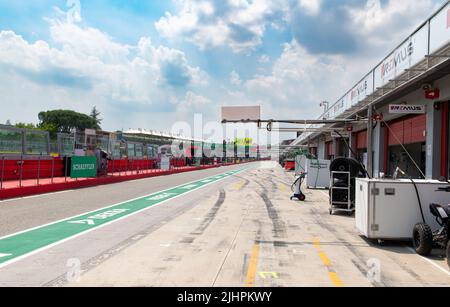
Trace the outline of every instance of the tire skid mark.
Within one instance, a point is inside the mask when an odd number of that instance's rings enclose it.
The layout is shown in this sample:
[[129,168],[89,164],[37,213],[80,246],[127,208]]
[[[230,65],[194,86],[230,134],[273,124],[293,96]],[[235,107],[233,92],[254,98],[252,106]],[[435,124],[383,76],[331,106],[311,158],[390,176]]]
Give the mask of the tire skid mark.
[[[141,241],[165,225],[161,224],[162,223],[157,223],[149,227],[138,233],[133,235],[98,255],[93,257],[81,264],[81,273],[85,274],[92,270],[103,263],[115,256],[121,252],[125,249],[130,247]],[[64,273],[56,278],[44,284],[43,287],[62,287],[69,284],[67,277],[67,273]],[[187,207],[176,211],[170,218],[172,220],[184,214],[189,211],[191,207]]]
[[225,201],[226,197],[226,193],[224,189],[221,189],[220,192],[219,198],[214,205],[207,214],[197,229],[190,234],[194,236],[199,236],[203,234],[206,231],[217,216],[217,215]]
[[[273,226],[274,238],[287,238],[286,224],[281,218],[279,214],[274,205],[268,196],[268,190],[258,179],[254,181],[260,186],[262,191],[257,193],[264,202],[268,215],[272,222]],[[258,178],[263,180],[266,178]],[[272,183],[274,182],[269,179]]]

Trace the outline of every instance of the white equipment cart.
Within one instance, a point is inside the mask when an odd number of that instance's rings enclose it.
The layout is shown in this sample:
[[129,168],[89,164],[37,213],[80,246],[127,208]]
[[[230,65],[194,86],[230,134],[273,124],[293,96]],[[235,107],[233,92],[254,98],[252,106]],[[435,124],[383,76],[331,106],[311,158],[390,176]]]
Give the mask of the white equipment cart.
[[[356,226],[360,233],[369,239],[380,240],[412,240],[413,230],[416,224],[423,222],[418,199],[415,187],[411,180],[407,179],[396,180],[384,179],[366,179],[358,178],[356,181]],[[433,231],[439,229],[439,226],[430,212],[430,204],[435,203],[450,204],[450,193],[438,192],[438,188],[448,187],[449,183],[432,180],[413,180],[416,186],[419,194],[422,210],[427,224],[429,224]]]

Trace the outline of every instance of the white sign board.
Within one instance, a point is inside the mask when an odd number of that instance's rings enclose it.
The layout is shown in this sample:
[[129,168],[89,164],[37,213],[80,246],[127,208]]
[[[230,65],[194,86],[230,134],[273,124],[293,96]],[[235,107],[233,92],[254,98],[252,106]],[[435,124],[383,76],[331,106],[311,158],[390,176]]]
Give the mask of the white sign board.
[[450,4],[446,4],[448,5],[432,19],[430,23],[430,54],[436,51],[450,41]]
[[426,113],[426,109],[425,105],[390,105],[389,108],[389,113],[392,114],[424,114]]
[[408,69],[417,64],[422,60],[423,60],[428,53],[428,27],[424,26],[417,32],[407,40],[389,56],[375,69],[375,87],[381,87],[402,74]]
[[347,107],[349,107],[353,106],[364,100],[367,96],[372,94],[374,92],[373,83],[373,72],[371,72],[356,86],[351,90],[350,95],[351,105]]
[[161,170],[170,170],[170,158],[166,156],[162,156],[161,159]]
[[331,161],[327,160],[307,160],[306,165],[307,178],[306,179],[306,186],[309,188],[330,188],[330,169]]
[[94,136],[96,135],[96,130],[94,129],[85,129],[85,135]]
[[86,156],[86,154],[84,150],[85,149],[75,149],[74,154],[74,156],[78,157],[82,157]]

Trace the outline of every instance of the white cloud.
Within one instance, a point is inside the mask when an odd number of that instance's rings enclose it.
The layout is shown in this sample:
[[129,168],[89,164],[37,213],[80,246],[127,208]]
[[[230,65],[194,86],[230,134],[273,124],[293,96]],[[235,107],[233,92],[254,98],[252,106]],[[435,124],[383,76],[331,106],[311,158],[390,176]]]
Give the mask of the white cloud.
[[242,84],[242,81],[239,75],[236,71],[232,71],[230,74],[230,83],[233,85],[237,85],[237,86]]
[[154,25],[162,36],[173,39],[181,38],[186,39],[202,49],[227,45],[236,53],[251,50],[260,45],[267,26],[270,25],[276,26],[281,21],[278,15],[286,9],[287,3],[283,1],[260,0],[256,1],[246,0],[223,0],[219,1],[213,0],[177,0],[176,3],[177,12],[175,16],[168,12]]
[[318,15],[320,11],[322,3],[322,0],[299,0],[299,6],[309,15]]
[[366,38],[374,45],[382,45],[393,40],[400,40],[410,33],[404,31],[412,32],[414,26],[419,26],[420,22],[424,21],[437,7],[436,1],[430,0],[389,0],[384,4],[379,0],[367,0],[366,6],[362,8],[347,8],[353,21],[352,26],[356,34]]
[[275,106],[287,106],[298,107],[304,112],[315,108],[315,103],[317,103],[326,97],[332,97],[337,95],[336,86],[343,85],[342,81],[345,70],[339,65],[335,64],[331,57],[325,58],[316,57],[310,54],[296,42],[294,40],[291,44],[285,44],[283,53],[280,57],[274,64],[271,74],[267,75],[258,75],[253,79],[246,82],[246,87],[251,96],[261,99],[269,99],[273,102]]
[[267,55],[262,55],[258,58],[258,62],[261,64],[266,64],[270,62],[270,57]]
[[285,44],[283,52],[279,58],[273,63],[270,73],[257,75],[251,79],[244,82],[241,91],[229,91],[225,94],[220,102],[224,105],[230,104],[245,105],[253,105],[257,104],[263,107],[263,116],[268,118],[289,119],[305,119],[318,117],[321,110],[320,101],[327,100],[334,103],[348,88],[362,76],[360,68],[364,61],[356,60],[352,66],[345,65],[350,60],[340,56],[317,56],[310,53],[295,41]]
[[[107,112],[117,109],[147,113],[174,111],[184,97],[184,93],[192,88],[201,87],[207,83],[208,75],[199,68],[191,66],[183,52],[163,46],[154,46],[149,38],[142,38],[136,46],[130,46],[117,43],[106,34],[96,29],[54,20],[50,26],[51,44],[44,41],[29,42],[12,31],[0,31],[0,79],[16,79],[11,88],[2,88],[9,100],[12,96],[24,106],[33,92],[35,104],[29,111],[33,113],[34,122],[38,112],[45,108],[64,107],[68,101],[67,107],[86,112],[95,104]],[[112,115],[110,121],[118,119]],[[28,88],[27,92],[23,91],[23,87]],[[7,117],[15,120],[11,114]],[[133,119],[121,118],[125,121]]]

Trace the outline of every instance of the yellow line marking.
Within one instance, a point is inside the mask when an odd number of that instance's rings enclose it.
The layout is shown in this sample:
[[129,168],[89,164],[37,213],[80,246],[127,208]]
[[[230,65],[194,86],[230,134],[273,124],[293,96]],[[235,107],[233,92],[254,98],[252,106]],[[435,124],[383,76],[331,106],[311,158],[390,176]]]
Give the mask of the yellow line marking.
[[235,185],[235,189],[239,191],[242,189],[245,184],[245,182],[241,182]]
[[323,263],[326,267],[330,267],[331,266],[331,262],[325,252],[319,252],[319,256],[321,259]]
[[258,263],[260,252],[260,246],[255,244],[252,250],[252,253],[248,269],[245,285],[245,287],[252,287],[255,285],[257,270]]
[[313,246],[318,250],[318,254],[321,260],[324,265],[329,271],[329,277],[335,288],[336,287],[342,287],[344,286],[342,281],[337,273],[333,271],[331,271],[332,264],[329,258],[326,253],[323,250],[322,252],[320,240],[319,238],[313,238]]
[[334,272],[329,272],[329,276],[334,286],[339,288],[343,287],[343,283],[338,274]]
[[280,184],[280,189],[283,194],[285,191],[285,185],[284,184]]
[[313,243],[314,247],[317,247],[315,248],[320,249],[320,239],[316,238],[313,238]]

